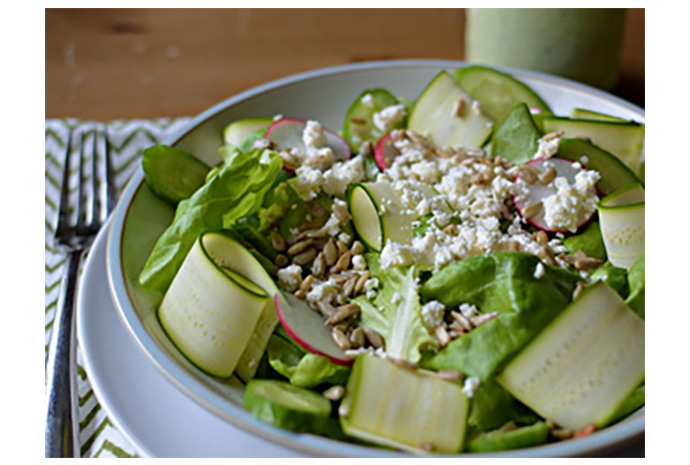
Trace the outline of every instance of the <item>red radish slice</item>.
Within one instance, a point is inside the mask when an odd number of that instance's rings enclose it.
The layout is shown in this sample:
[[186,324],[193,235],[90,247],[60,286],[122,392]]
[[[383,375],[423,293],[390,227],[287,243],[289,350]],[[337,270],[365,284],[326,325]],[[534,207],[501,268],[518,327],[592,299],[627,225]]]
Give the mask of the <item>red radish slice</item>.
[[[305,120],[290,118],[283,118],[276,121],[267,129],[266,138],[270,140],[278,151],[290,148],[302,153],[306,153],[306,148],[303,139],[303,133],[307,123]],[[323,131],[326,138],[326,145],[333,150],[334,158],[336,162],[349,159],[351,155],[351,150],[349,145],[345,140],[329,129],[323,128]],[[286,171],[293,171],[295,167],[286,167]]]
[[[545,199],[558,192],[553,183],[544,184],[537,179],[534,183],[530,184],[525,182],[527,188],[525,194],[513,196],[513,201],[518,213],[529,223],[542,230],[553,233],[558,232],[564,233],[571,232],[566,229],[553,229],[548,226],[545,220],[545,213],[543,208],[533,207],[531,206],[541,203]],[[558,158],[538,158],[525,163],[538,171],[540,176],[545,173],[551,168],[555,168],[557,177],[565,177],[571,185],[574,183],[576,174],[584,169],[579,164],[569,160]],[[589,222],[594,215],[595,211],[591,215],[581,220],[578,225],[578,228]],[[521,174],[517,174],[515,181],[521,178]]]
[[340,365],[351,365],[354,361],[347,358],[342,350],[335,343],[328,328],[324,324],[324,319],[303,301],[290,294],[278,292],[274,298],[276,311],[282,325],[292,339],[308,352],[324,356],[334,363]]
[[394,145],[394,141],[392,137],[392,133],[389,133],[381,138],[378,142],[375,148],[374,157],[377,164],[382,171],[385,171],[390,164],[391,166],[393,159],[400,153]]

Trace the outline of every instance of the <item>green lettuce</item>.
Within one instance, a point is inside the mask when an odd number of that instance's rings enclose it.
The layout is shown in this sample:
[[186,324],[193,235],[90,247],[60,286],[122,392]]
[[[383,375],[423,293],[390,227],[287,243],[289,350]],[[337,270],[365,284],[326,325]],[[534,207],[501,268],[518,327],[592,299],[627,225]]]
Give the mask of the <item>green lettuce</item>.
[[528,106],[524,103],[519,103],[513,107],[498,125],[495,130],[492,139],[491,151],[492,155],[504,158],[512,161],[518,164],[522,164],[532,159],[539,146],[539,139],[541,136],[541,132],[534,121]]
[[421,315],[421,306],[418,293],[417,274],[415,267],[382,269],[379,263],[379,257],[375,254],[367,254],[367,263],[372,274],[380,282],[376,297],[372,301],[363,295],[353,300],[361,307],[361,320],[362,326],[370,328],[378,332],[385,339],[386,352],[387,356],[415,363],[419,361],[421,356],[420,349],[437,346],[437,342],[424,326]]
[[628,273],[628,281],[630,292],[626,302],[627,305],[632,309],[643,319],[645,318],[645,257],[641,257],[633,264]]
[[189,198],[179,203],[172,223],[156,243],[139,277],[139,281],[144,287],[162,292],[166,291],[195,241],[201,233],[208,231],[219,231],[230,228],[238,219],[256,212],[261,205],[265,195],[282,168],[282,159],[277,153],[269,150],[260,150],[244,153],[230,146],[221,149],[224,163],[218,172],[213,176]]
[[601,231],[599,222],[593,221],[588,225],[584,231],[566,238],[563,243],[569,253],[574,254],[579,251],[581,251],[590,257],[605,261],[607,258],[606,250]]
[[267,350],[269,364],[274,370],[289,380],[291,384],[301,387],[309,388],[325,384],[336,384],[340,385],[346,382],[350,372],[350,368],[332,363],[327,357],[307,352],[281,337],[274,334],[270,338]]
[[506,390],[496,382],[492,380],[488,380],[480,385],[475,391],[472,397],[470,410],[467,422],[469,426],[478,431],[483,432],[492,430],[498,428],[508,422],[512,421],[518,424],[530,424],[539,420],[539,417],[517,400]]
[[628,274],[627,269],[616,267],[609,262],[607,262],[598,268],[589,276],[588,281],[593,284],[598,281],[603,281],[619,294],[623,299],[627,298],[629,293]]
[[486,381],[570,303],[572,294],[579,276],[571,272],[541,264],[545,271],[540,278],[535,277],[535,270],[540,261],[535,255],[519,252],[486,255],[452,263],[431,277],[422,288],[421,295],[425,301],[436,300],[451,308],[466,302],[475,305],[484,313],[497,312],[497,317],[455,340],[436,354],[424,359],[423,365],[433,369],[455,369]]

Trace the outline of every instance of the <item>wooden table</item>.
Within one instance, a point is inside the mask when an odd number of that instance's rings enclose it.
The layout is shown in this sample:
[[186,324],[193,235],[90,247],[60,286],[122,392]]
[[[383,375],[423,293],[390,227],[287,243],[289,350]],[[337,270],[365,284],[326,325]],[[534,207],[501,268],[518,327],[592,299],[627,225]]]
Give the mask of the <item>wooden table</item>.
[[[462,59],[464,55],[464,11],[435,9],[362,10],[350,9],[325,10],[249,9],[208,10],[166,9],[46,9],[46,118],[66,116],[100,120],[192,115],[240,91],[277,78],[311,69],[366,60],[412,58]],[[644,106],[644,9],[632,9],[628,15],[628,23],[621,60],[621,79],[613,93]]]

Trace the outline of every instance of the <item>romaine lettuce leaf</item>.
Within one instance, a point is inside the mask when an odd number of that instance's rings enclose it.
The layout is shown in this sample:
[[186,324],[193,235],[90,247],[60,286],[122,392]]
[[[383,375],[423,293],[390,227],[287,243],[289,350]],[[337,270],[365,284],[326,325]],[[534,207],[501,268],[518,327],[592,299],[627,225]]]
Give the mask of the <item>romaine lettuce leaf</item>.
[[467,303],[474,304],[484,313],[497,312],[497,317],[455,340],[436,354],[424,360],[423,365],[435,369],[455,369],[484,380],[488,379],[537,334],[570,303],[576,282],[580,279],[575,273],[544,265],[544,274],[538,278],[534,276],[539,259],[531,254],[516,252],[512,253],[497,253],[452,263],[431,277],[422,288],[421,295],[424,300],[436,300],[451,308]]
[[628,273],[628,281],[630,292],[626,302],[627,305],[631,308],[643,319],[645,318],[645,259],[643,255],[633,264]]
[[274,334],[270,338],[268,346],[268,362],[276,372],[289,379],[290,383],[297,386],[309,388],[324,384],[344,384],[349,376],[350,368],[333,363],[325,357],[307,352]]
[[512,421],[518,424],[530,424],[539,420],[539,417],[513,397],[513,396],[495,381],[490,380],[483,383],[475,390],[471,400],[471,406],[468,418],[468,425],[478,431],[484,432],[498,428],[508,422]]
[[222,149],[224,163],[217,174],[212,177],[188,199],[179,203],[172,223],[159,239],[149,257],[139,277],[140,283],[147,288],[165,292],[169,286],[197,237],[205,231],[218,231],[231,227],[238,219],[256,212],[261,205],[267,191],[282,168],[282,159],[277,153],[269,150],[260,150],[244,153],[233,147],[229,146]]
[[437,342],[424,326],[421,315],[421,306],[418,293],[417,272],[415,267],[382,269],[379,263],[379,256],[375,254],[367,254],[367,263],[372,274],[379,282],[379,288],[375,299],[369,300],[364,294],[353,300],[361,307],[361,318],[362,326],[371,328],[380,334],[385,341],[386,351],[387,356],[406,361],[416,363],[420,360],[420,349],[436,346]]

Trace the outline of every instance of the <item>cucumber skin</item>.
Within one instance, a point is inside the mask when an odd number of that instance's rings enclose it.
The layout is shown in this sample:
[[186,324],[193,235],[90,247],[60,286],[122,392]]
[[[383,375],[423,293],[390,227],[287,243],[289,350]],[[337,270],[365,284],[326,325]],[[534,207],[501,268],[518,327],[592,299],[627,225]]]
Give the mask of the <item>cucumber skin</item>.
[[[375,88],[364,90],[351,105],[346,113],[342,133],[343,137],[352,148],[360,146],[353,141],[353,135],[350,129],[351,124],[350,118],[354,116],[364,117],[367,121],[367,127],[373,127],[373,121],[371,121],[376,110],[375,108],[371,108],[362,103],[363,96],[370,94],[374,99],[377,105],[379,111],[385,107],[399,104],[401,102],[391,92],[383,88]],[[377,137],[366,136],[361,138],[361,142],[368,141],[376,143]],[[403,129],[406,125],[406,117],[397,126]],[[406,104],[406,109],[409,110]]]
[[503,84],[508,83],[514,89],[518,89],[530,98],[528,102],[527,99],[514,101],[510,108],[517,104],[523,102],[540,109],[544,114],[551,114],[552,112],[550,108],[542,98],[528,86],[521,81],[508,74],[489,67],[479,66],[468,66],[457,69],[453,74],[453,76],[461,87],[462,87],[471,95],[480,102],[490,116],[496,120],[501,120],[510,110],[505,111],[502,115],[497,113],[498,109],[493,104],[487,104],[475,95],[471,85],[468,85],[468,80],[473,74],[482,73],[490,74],[495,78],[500,78],[503,82]]
[[[331,405],[329,401],[313,391],[293,386],[284,381],[260,379],[252,379],[246,386],[244,396],[244,408],[255,417],[273,425],[294,432],[319,434],[327,429],[331,411]],[[268,398],[259,391],[263,384],[269,383],[298,392],[303,393],[310,398],[314,399],[315,403],[322,404],[317,406],[322,411],[316,412],[299,411]]]
[[548,439],[549,427],[545,422],[539,422],[532,425],[501,433],[487,433],[481,434],[468,442],[466,450],[470,452],[492,452],[516,449],[537,446],[545,443]]
[[[142,168],[144,172],[146,184],[158,197],[173,206],[177,206],[179,202],[188,198],[205,183],[211,168],[193,155],[177,148],[161,145],[155,145],[144,150],[142,160]],[[165,165],[172,162],[178,164],[182,162],[185,166],[184,170],[173,168],[173,182],[169,182],[170,176]],[[181,185],[179,181],[180,175],[185,176],[187,180]]]

